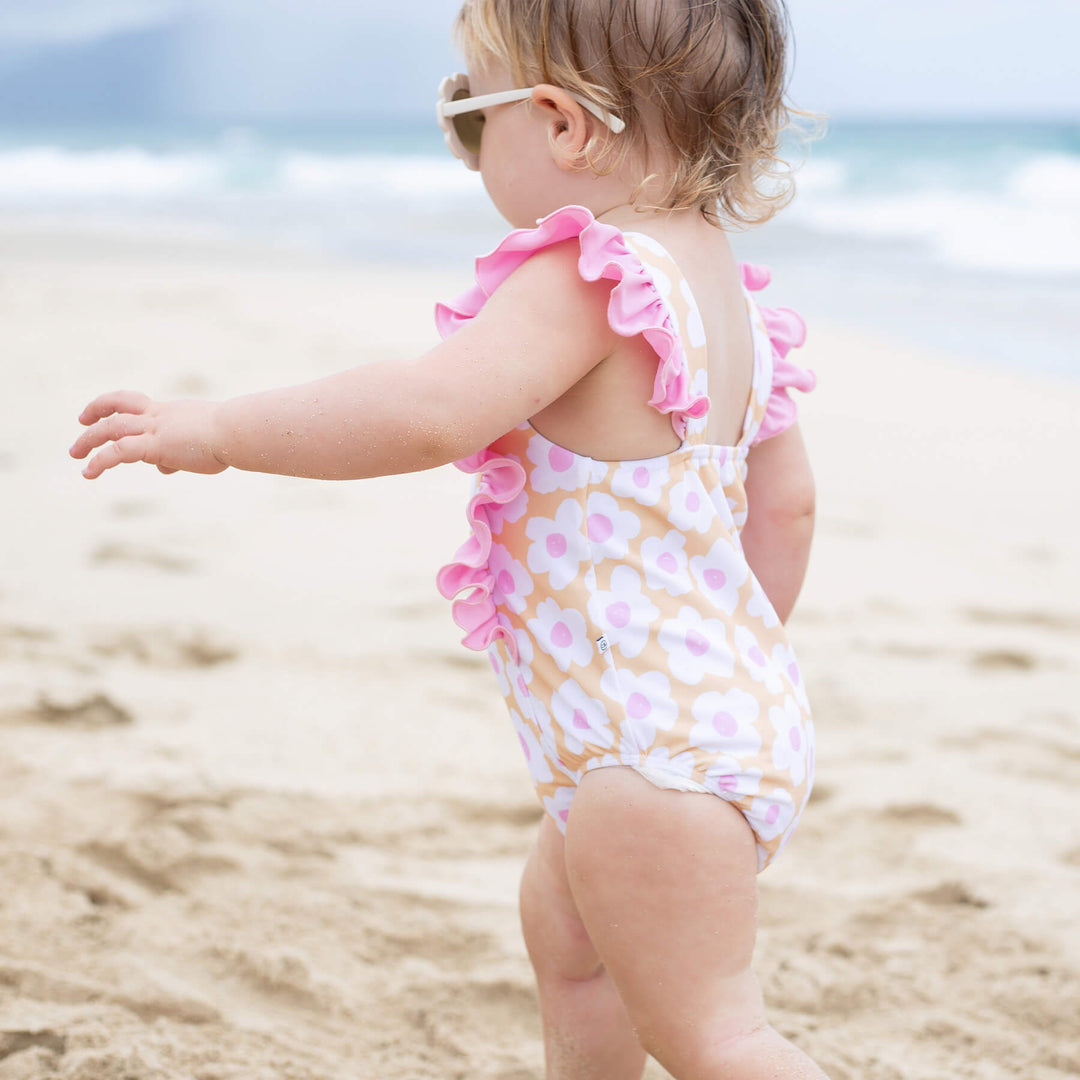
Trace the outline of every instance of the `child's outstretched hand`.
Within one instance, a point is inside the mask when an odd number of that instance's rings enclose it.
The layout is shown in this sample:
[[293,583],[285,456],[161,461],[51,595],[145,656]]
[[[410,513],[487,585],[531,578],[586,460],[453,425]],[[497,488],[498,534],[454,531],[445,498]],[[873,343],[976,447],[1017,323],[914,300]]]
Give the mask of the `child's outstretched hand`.
[[69,451],[72,457],[82,460],[98,447],[105,447],[90,459],[82,474],[88,479],[95,479],[107,470],[123,463],[144,462],[155,465],[164,474],[185,471],[204,474],[220,473],[228,467],[213,452],[214,416],[217,403],[198,401],[155,402],[144,394],[128,391],[117,391],[100,396],[90,403],[79,416],[79,421],[88,428],[75,442]]

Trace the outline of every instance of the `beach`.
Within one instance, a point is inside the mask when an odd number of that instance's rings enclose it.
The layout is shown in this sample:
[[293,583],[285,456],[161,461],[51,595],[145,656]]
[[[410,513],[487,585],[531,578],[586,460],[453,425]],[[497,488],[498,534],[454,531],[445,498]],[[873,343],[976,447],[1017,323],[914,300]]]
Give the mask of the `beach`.
[[[433,578],[464,538],[466,478],[454,470],[339,485],[231,472],[208,479],[128,466],[89,484],[66,454],[85,402],[110,388],[216,398],[304,380],[374,359],[408,358],[436,343],[431,305],[468,285],[469,259],[411,268],[169,231],[45,228],[6,217],[0,227],[0,364],[7,407],[0,448],[5,527],[0,539],[0,1080],[367,1080],[531,1080],[544,1071],[534,991],[516,916],[517,879],[541,813],[485,656],[465,650]],[[817,372],[820,388],[799,404],[818,484],[818,526],[809,578],[790,627],[815,707],[818,781],[792,846],[762,876],[758,967],[775,1026],[814,1056],[834,1080],[1059,1080],[1080,1075],[1080,708],[1080,506],[1074,468],[1080,381],[1063,373],[993,365],[807,309],[811,335],[799,359]],[[764,303],[784,303],[782,267]]]

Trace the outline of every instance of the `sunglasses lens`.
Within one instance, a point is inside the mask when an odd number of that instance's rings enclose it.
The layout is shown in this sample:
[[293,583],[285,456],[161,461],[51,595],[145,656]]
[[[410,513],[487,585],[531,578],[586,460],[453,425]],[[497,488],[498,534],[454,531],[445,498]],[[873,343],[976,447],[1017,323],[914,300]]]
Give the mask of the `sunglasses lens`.
[[[465,150],[472,154],[478,154],[480,150],[484,119],[482,113],[475,111],[455,115],[452,120],[457,136]],[[468,88],[463,88],[454,93],[452,100],[457,101],[471,96]]]

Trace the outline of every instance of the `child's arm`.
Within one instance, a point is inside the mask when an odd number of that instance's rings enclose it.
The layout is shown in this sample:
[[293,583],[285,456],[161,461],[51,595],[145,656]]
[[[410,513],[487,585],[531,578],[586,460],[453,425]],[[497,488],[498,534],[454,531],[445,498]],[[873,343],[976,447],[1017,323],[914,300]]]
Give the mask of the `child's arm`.
[[750,566],[781,620],[786,622],[793,608],[805,577],[814,525],[815,505],[815,486],[806,451],[798,426],[794,425],[785,431],[754,446],[748,454],[746,492],[748,504],[748,518],[742,533],[743,548]]
[[191,401],[160,403],[130,391],[107,394],[90,403],[79,418],[87,428],[70,450],[80,460],[102,446],[83,471],[90,480],[120,463],[144,461],[162,470],[213,473],[230,466],[245,470],[327,479],[352,479],[427,469],[469,456],[549,405],[615,349],[620,340],[608,325],[607,308],[612,282],[583,282],[576,267],[580,246],[573,239],[536,253],[496,290],[479,315],[425,355],[408,362],[383,362],[364,365],[309,383],[215,403]]

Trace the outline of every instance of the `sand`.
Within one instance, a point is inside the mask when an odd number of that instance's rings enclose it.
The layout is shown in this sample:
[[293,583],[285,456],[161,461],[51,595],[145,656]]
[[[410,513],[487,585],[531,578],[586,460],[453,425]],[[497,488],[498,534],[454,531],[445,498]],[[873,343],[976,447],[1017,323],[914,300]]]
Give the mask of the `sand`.
[[[230,473],[209,480],[129,467],[90,485],[66,457],[80,407],[97,392],[128,385],[157,395],[220,396],[308,378],[378,356],[408,356],[432,344],[431,302],[464,286],[467,274],[346,265],[216,244],[15,228],[0,232],[0,363],[6,404],[0,455],[0,1080],[309,1080],[327,1078],[522,1080],[543,1075],[534,993],[517,925],[515,884],[540,813],[484,658],[463,650],[432,576],[464,536],[463,479],[453,471],[336,485]],[[822,381],[802,411],[819,483],[819,529],[810,577],[790,629],[805,666],[819,729],[819,785],[793,846],[763,875],[758,965],[776,1023],[839,1080],[1051,1080],[1080,1075],[1080,714],[1080,619],[1074,429],[1080,385],[991,370],[817,321],[805,355]]]

